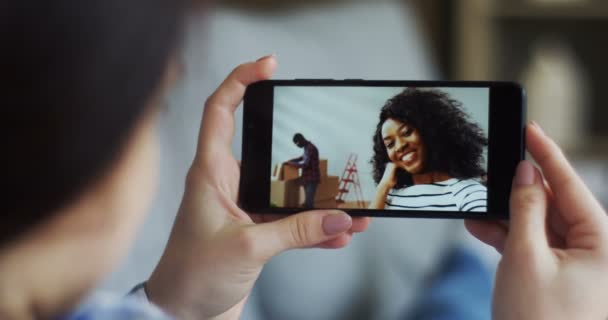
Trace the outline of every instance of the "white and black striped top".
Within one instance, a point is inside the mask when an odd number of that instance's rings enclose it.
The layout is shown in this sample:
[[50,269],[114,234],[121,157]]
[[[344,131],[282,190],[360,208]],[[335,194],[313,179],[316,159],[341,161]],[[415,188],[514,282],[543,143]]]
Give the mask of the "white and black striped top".
[[453,178],[445,181],[429,184],[414,185],[399,189],[393,189],[390,191],[386,201],[386,209],[401,210],[444,211],[487,212],[487,187],[473,179],[463,180]]

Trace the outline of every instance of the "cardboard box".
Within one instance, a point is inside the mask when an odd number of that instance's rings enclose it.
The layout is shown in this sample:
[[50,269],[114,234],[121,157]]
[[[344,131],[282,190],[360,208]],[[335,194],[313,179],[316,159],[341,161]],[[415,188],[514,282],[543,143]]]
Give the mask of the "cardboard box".
[[321,179],[328,176],[328,160],[326,159],[320,159],[319,164],[320,173]]
[[298,180],[290,180],[286,181],[276,180],[271,182],[270,205],[280,207],[299,207],[300,201],[299,192],[301,188],[297,181]]
[[290,180],[297,179],[300,175],[300,169],[294,166],[288,165],[283,165],[282,168],[282,173],[280,181],[281,180]]
[[297,179],[300,175],[300,169],[294,166],[289,165],[285,164],[278,164],[276,165],[275,165],[273,170],[272,177],[276,178],[276,180],[290,180]]
[[[282,164],[278,164],[273,167],[271,186],[271,204],[280,207],[297,207],[302,206],[305,200],[305,192],[299,181],[301,169],[294,166]],[[339,177],[335,176],[327,176],[328,159],[321,159],[319,163],[321,179],[320,183],[317,188],[315,196],[315,202],[321,202],[334,199],[338,195]]]
[[271,177],[276,179],[277,180],[278,180],[279,170],[279,165],[277,164],[275,164],[273,168]]
[[370,202],[368,201],[364,201],[361,205],[356,201],[346,201],[346,202],[338,204],[338,208],[343,209],[365,209],[369,208]]
[[318,202],[315,202],[314,207],[317,208],[325,208],[334,209],[338,207],[335,198],[331,199]]
[[[277,180],[289,180],[297,178],[301,175],[301,169],[297,168],[297,167],[286,164],[276,164],[273,169],[272,176],[277,178]],[[319,159],[319,167],[321,179],[322,180],[328,176],[328,159]]]
[[[271,205],[282,207],[299,207],[303,206],[305,199],[305,192],[298,179],[284,181],[282,180],[277,180],[271,181]],[[317,188],[315,196],[315,207],[326,208],[337,208],[336,197],[338,194],[338,189],[339,177],[335,176],[327,176]],[[324,205],[322,206],[317,206],[318,202]]]
[[315,201],[320,201],[335,198],[338,194],[339,180],[340,178],[336,176],[328,176],[324,179],[322,179],[321,183],[318,185],[315,196]]
[[[321,180],[321,182],[317,188],[315,195],[315,202],[319,202],[332,199],[335,199],[338,194],[339,181],[339,177],[335,176],[328,176]],[[299,199],[301,204],[303,204],[305,200],[305,192],[303,187],[299,192]]]

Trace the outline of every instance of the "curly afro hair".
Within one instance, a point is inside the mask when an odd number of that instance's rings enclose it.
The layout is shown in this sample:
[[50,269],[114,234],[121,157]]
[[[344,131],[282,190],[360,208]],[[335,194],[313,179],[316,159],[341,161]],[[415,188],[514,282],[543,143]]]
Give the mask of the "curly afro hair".
[[[478,178],[486,175],[486,171],[482,164],[484,147],[488,146],[488,141],[480,127],[471,121],[462,108],[462,104],[458,101],[451,99],[447,93],[437,90],[409,88],[388,100],[381,110],[375,133],[373,137],[374,147],[374,155],[372,159],[374,181],[378,184],[383,176],[386,164],[390,161],[383,140],[381,132],[384,122],[389,119],[398,120],[414,127],[419,131],[422,141],[427,147],[427,156],[425,166],[425,172],[436,171],[446,173],[455,178],[463,179]],[[413,184],[411,175],[400,168],[397,173],[397,179],[396,190]]]

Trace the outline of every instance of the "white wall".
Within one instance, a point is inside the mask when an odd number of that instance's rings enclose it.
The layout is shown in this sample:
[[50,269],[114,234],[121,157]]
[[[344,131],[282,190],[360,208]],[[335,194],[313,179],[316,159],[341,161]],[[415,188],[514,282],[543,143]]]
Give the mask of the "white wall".
[[[373,137],[378,120],[380,110],[387,100],[405,89],[400,87],[286,87],[282,86],[275,89],[275,104],[273,118],[273,135],[272,164],[280,163],[302,154],[303,150],[294,145],[292,141],[293,135],[297,132],[301,133],[318,147],[321,159],[328,159],[328,174],[341,176],[350,153],[357,153],[359,158],[357,162],[364,198],[372,199],[375,188],[372,175],[373,169],[369,162],[373,155]],[[479,88],[441,88],[454,99],[461,102],[465,110],[487,135],[489,113],[489,89]]]

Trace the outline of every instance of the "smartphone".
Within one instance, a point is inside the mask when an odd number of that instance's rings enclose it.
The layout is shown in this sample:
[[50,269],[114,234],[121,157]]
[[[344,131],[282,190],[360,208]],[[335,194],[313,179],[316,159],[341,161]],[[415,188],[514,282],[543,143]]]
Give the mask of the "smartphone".
[[244,98],[243,139],[239,204],[248,213],[289,214],[311,209],[337,208],[355,216],[494,219],[509,219],[508,206],[512,181],[517,164],[524,158],[525,94],[522,86],[509,82],[387,81],[314,79],[262,81],[248,87]]

